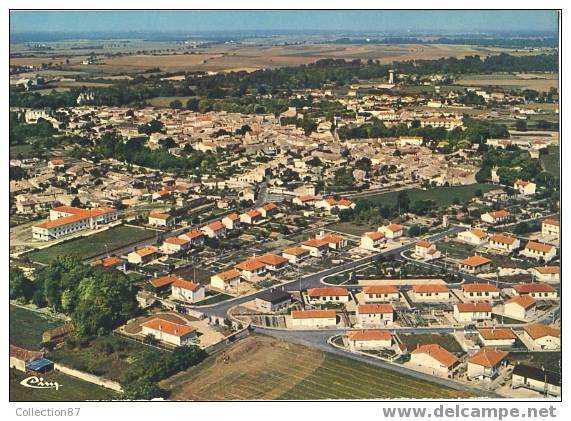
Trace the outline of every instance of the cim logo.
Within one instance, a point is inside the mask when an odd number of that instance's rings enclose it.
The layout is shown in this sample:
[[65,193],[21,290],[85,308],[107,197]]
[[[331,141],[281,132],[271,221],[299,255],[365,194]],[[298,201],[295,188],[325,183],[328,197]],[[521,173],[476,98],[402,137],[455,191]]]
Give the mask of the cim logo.
[[58,390],[62,386],[57,382],[50,382],[46,381],[41,377],[32,376],[24,379],[19,383],[25,387],[39,389],[53,389]]

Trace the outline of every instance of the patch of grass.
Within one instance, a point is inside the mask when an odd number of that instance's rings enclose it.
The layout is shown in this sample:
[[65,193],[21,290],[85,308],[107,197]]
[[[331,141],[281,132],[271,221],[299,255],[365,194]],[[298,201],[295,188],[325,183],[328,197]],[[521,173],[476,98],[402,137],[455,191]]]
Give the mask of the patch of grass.
[[62,321],[34,311],[10,305],[9,322],[9,335],[11,344],[32,350],[39,350],[43,332],[56,327],[62,325]]
[[55,371],[42,375],[45,381],[56,382],[61,386],[57,390],[53,389],[34,389],[25,387],[19,383],[29,375],[14,369],[10,369],[10,380],[9,393],[10,401],[85,401],[89,400],[100,401],[107,401],[119,398],[119,393],[62,373]]
[[184,108],[186,106],[186,102],[191,98],[194,98],[191,96],[167,96],[163,97],[154,97],[147,101],[153,106],[158,107],[169,107],[171,102],[175,100],[180,100],[183,105]]
[[445,387],[404,375],[394,371],[388,370],[331,354],[326,354],[324,362],[310,375],[279,397],[279,399],[294,400],[350,399],[388,399],[411,398],[435,398],[440,399],[469,398],[470,394]]
[[131,363],[136,355],[150,349],[154,352],[165,352],[155,348],[151,348],[141,343],[114,335],[97,337],[86,346],[71,349],[66,345],[49,353],[48,358],[55,362],[59,362],[73,368],[107,378],[116,381],[120,381],[122,375],[127,368]]
[[406,345],[409,351],[416,349],[418,345],[433,344],[437,344],[449,351],[453,353],[462,353],[463,351],[459,344],[452,335],[448,334],[404,334],[399,337]]
[[195,304],[197,306],[201,306],[215,304],[229,299],[233,297],[229,295],[223,293],[219,293],[217,294],[212,296],[206,299]]
[[89,259],[105,253],[108,250],[110,254],[115,250],[140,241],[154,237],[155,233],[154,231],[127,226],[118,226],[99,233],[84,237],[75,238],[65,242],[43,249],[30,252],[25,255],[33,261],[48,264],[59,256],[67,255],[81,258],[82,259]]
[[377,227],[371,225],[365,224],[357,224],[350,222],[340,222],[335,224],[327,226],[328,229],[351,235],[360,236],[366,232],[377,231]]
[[447,207],[454,203],[456,198],[461,202],[474,198],[477,190],[481,190],[484,193],[498,187],[490,184],[476,183],[477,184],[442,187],[437,187],[426,190],[416,188],[398,191],[395,191],[367,196],[361,196],[354,198],[357,201],[365,198],[383,205],[393,207],[396,205],[398,194],[405,190],[408,194],[411,205],[420,200],[431,200],[435,201],[437,207]]

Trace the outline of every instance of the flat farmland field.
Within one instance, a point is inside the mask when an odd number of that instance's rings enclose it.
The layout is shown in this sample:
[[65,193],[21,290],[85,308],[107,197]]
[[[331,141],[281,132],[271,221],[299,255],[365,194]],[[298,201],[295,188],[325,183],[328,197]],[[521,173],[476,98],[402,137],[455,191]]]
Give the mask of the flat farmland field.
[[462,78],[455,81],[455,85],[480,87],[491,86],[496,86],[508,88],[533,89],[539,91],[548,91],[552,88],[558,88],[558,74],[541,74],[536,75],[530,74],[513,75],[509,74],[492,74],[488,75],[482,74],[480,75],[467,75]]
[[66,255],[88,259],[95,257],[106,252],[106,247],[110,253],[120,248],[155,236],[155,231],[128,226],[118,226],[99,233],[74,239],[43,249],[32,251],[26,254],[32,261],[44,264],[48,264],[57,257]]
[[231,346],[221,353],[208,358],[201,364],[162,382],[160,385],[171,392],[170,400],[271,400],[354,399],[383,399],[411,397],[416,398],[466,398],[470,395],[397,373],[322,352],[317,350],[267,337],[254,335],[242,340]]
[[39,350],[42,339],[42,335],[44,331],[63,325],[63,321],[38,312],[12,305],[9,306],[9,338],[11,344],[33,350]]

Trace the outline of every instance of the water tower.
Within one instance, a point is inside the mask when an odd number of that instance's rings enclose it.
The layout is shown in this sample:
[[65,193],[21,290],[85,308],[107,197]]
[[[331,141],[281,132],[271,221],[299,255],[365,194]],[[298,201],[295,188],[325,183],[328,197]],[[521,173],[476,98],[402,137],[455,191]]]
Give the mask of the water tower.
[[389,84],[394,84],[394,70],[392,69],[390,70],[389,71]]

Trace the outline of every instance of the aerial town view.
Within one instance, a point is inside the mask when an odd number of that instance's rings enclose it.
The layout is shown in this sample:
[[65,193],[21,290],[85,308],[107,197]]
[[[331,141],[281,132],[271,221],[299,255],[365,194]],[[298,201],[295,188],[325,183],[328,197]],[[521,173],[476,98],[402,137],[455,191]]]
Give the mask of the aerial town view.
[[557,400],[561,399],[560,173],[560,12],[547,10],[385,11],[10,11],[9,102],[9,401],[178,401],[331,400]]

